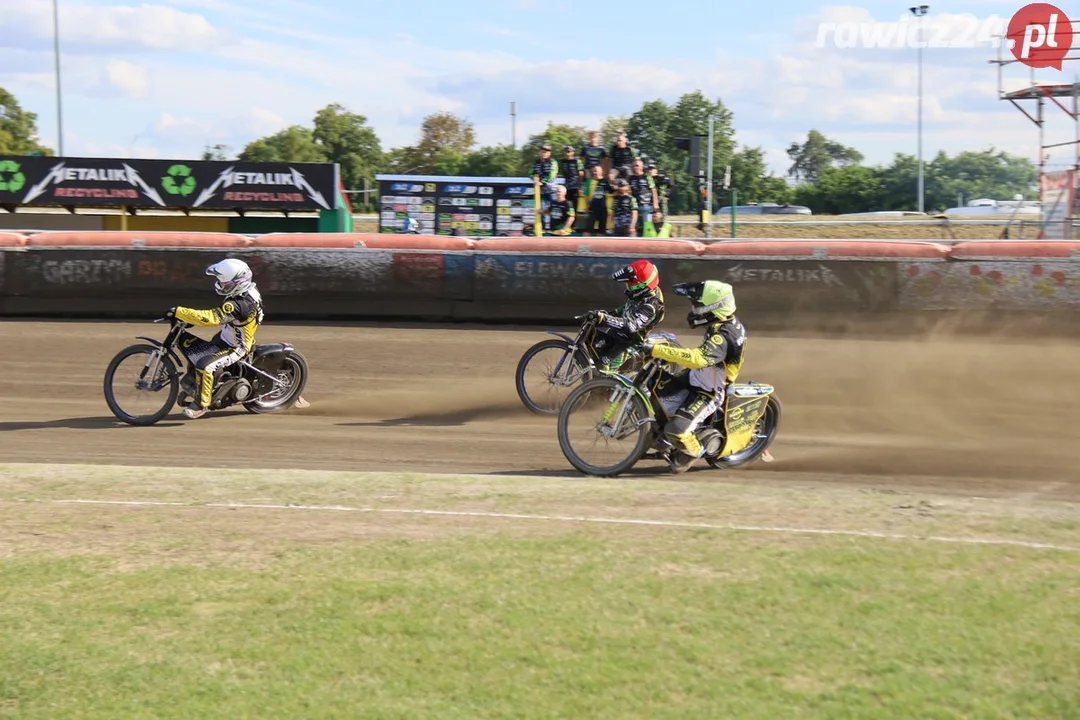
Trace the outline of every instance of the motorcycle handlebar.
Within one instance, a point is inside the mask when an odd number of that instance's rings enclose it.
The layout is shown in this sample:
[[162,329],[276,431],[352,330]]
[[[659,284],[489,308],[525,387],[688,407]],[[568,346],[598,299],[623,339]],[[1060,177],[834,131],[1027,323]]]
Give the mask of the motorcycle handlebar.
[[190,324],[184,322],[177,319],[177,318],[166,315],[162,317],[158,318],[153,321],[155,323],[168,322],[174,325],[181,325],[186,327],[190,327]]

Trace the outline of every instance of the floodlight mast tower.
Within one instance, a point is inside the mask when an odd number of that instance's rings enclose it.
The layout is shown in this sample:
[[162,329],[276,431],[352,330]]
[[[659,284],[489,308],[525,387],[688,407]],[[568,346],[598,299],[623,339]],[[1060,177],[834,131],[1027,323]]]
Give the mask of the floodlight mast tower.
[[[1034,68],[1028,67],[1027,77],[1021,88],[1006,91],[1005,69],[1022,62],[1008,52],[1007,37],[1003,34],[997,37],[997,58],[988,62],[997,66],[998,100],[1007,100],[1037,126],[1039,139],[1038,178],[1042,208],[1039,239],[1073,239],[1079,237],[1074,226],[1080,219],[1080,82],[1074,70],[1072,82],[1037,80]],[[1046,143],[1046,104],[1052,102],[1072,121],[1072,140]],[[1047,173],[1048,150],[1061,147],[1071,147],[1069,160],[1064,171]],[[1062,60],[1062,75],[1066,68],[1065,62],[1080,60],[1080,48],[1075,41],[1076,28],[1080,23],[1080,16],[1067,20],[1075,31],[1070,51]],[[1034,112],[1030,112],[1022,105],[1023,101],[1034,101]],[[1071,109],[1058,98],[1071,98]],[[1017,84],[1018,77],[1009,78],[1010,84]]]

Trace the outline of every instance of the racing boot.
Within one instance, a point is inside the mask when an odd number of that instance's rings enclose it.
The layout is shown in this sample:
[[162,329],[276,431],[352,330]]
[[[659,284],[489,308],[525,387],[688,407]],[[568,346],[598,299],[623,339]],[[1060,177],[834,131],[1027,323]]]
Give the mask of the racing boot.
[[190,419],[197,419],[205,415],[207,411],[205,408],[199,407],[195,402],[186,407],[183,411],[184,416]]
[[690,432],[674,436],[678,443],[669,460],[669,468],[672,473],[679,474],[686,472],[700,459],[705,455],[705,449],[691,431]]

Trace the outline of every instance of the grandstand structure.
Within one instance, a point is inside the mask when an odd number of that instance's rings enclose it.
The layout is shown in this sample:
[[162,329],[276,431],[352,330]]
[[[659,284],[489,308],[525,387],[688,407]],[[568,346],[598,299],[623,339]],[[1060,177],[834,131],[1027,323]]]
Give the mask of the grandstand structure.
[[[1050,69],[1051,79],[1037,76],[1036,69],[1025,65],[1008,51],[1007,38],[1003,35],[998,37],[996,59],[989,61],[997,66],[997,89],[999,100],[1008,101],[1021,112],[1038,128],[1038,173],[1042,218],[1039,237],[1047,239],[1072,239],[1080,237],[1076,226],[1080,219],[1080,79],[1076,76],[1080,68],[1080,48],[1075,41],[1075,30],[1072,46],[1062,60],[1061,70]],[[1069,20],[1073,28],[1080,26],[1080,16]],[[1062,80],[1072,72],[1072,82]]]

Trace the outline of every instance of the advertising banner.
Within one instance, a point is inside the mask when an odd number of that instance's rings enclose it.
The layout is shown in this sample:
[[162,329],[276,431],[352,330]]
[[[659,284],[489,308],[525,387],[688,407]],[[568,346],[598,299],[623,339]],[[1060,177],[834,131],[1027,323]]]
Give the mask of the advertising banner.
[[470,237],[519,236],[536,221],[532,181],[527,178],[460,177],[437,176],[378,175],[380,200],[379,232],[400,233],[409,218],[417,219],[422,234],[450,235],[457,229]]
[[335,209],[339,173],[337,164],[295,163],[253,163],[247,162],[38,157],[34,156],[0,156],[0,205],[30,207],[43,206],[117,207],[187,210],[265,210],[310,212]]
[[1072,239],[1073,235],[1072,221],[1074,216],[1075,184],[1074,171],[1068,170],[1059,172],[1047,172],[1042,176],[1040,186],[1040,197],[1043,214],[1043,238],[1048,239]]

